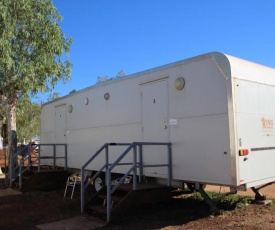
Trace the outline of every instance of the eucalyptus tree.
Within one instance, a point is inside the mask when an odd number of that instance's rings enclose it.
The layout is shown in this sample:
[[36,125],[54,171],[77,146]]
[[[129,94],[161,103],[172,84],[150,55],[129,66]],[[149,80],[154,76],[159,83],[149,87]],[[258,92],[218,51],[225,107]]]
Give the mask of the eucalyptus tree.
[[0,103],[6,107],[6,114],[8,122],[8,133],[12,130],[16,130],[16,106],[20,97],[24,97],[28,95],[34,95],[39,92],[47,92],[51,90],[61,78],[66,83],[70,78],[71,68],[71,64],[69,60],[69,52],[72,41],[72,38],[66,38],[59,25],[62,19],[61,16],[51,0],[0,0],[0,93],[1,99]]
[[[16,109],[17,127],[17,138],[21,143],[25,140],[30,142],[31,138],[38,134],[39,134],[40,128],[40,115],[41,105],[33,102],[32,103],[31,99],[28,97],[24,98],[20,98],[17,103]],[[2,135],[2,126],[5,125],[5,121],[6,115],[5,109],[0,103],[0,120],[1,132],[2,138],[6,138]]]
[[72,39],[65,37],[59,25],[62,18],[53,4],[51,0],[1,0],[0,3],[0,103],[6,108],[6,116],[8,123],[9,151],[9,162],[10,166],[17,164],[17,161],[13,160],[12,156],[16,150],[16,106],[19,99],[41,92],[46,92],[51,90],[59,80],[63,79],[64,83],[70,79],[71,68],[71,64],[68,60],[68,55]]
[[58,92],[53,92],[51,93],[50,93],[47,100],[50,101],[54,100],[58,98],[59,98],[60,93]]
[[20,98],[17,104],[16,112],[17,114],[17,136],[18,142],[24,142],[24,140],[29,141],[36,135],[39,134],[40,128],[40,112],[41,108],[40,104],[35,103],[30,100],[31,99],[27,97],[25,98]]

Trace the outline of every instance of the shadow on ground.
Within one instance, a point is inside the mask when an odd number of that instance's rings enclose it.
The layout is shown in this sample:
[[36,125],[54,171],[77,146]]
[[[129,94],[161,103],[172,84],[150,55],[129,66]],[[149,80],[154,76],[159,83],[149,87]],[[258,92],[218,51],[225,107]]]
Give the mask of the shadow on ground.
[[[33,191],[14,196],[0,197],[0,214],[1,212],[0,225],[0,229],[38,229],[34,226],[75,217],[80,215],[80,200],[78,195],[79,191],[75,191],[76,197],[73,199],[63,198],[65,185],[64,188],[52,191]],[[212,215],[208,206],[202,199],[198,193],[190,194],[186,192],[174,194],[172,201],[154,204],[150,204],[138,208],[134,208],[126,212],[118,219],[113,220],[107,227],[99,228],[103,230],[110,229],[159,229],[171,226],[182,226],[195,221],[208,217]],[[222,203],[218,207],[224,210],[232,210],[238,205],[239,199],[230,199]],[[4,185],[0,182],[0,188]],[[106,217],[102,217],[104,221]]]
[[[182,226],[194,221],[196,221],[213,215],[209,207],[203,200],[199,193],[182,192],[174,195],[172,200],[168,202],[164,202],[156,204],[147,205],[140,208],[136,208],[131,210],[121,217],[121,219],[113,220],[107,227],[101,228],[104,229],[161,229],[170,226]],[[236,195],[236,196],[226,199],[221,202],[217,203],[217,207],[222,211],[228,211],[233,210],[241,203],[245,203],[250,198],[244,197],[240,197]],[[217,193],[211,193],[210,195],[215,199],[221,195]]]

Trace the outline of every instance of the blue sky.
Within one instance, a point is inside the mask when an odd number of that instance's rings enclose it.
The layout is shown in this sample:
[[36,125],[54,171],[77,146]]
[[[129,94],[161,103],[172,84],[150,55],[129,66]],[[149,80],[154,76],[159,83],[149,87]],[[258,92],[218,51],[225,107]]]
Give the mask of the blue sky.
[[[122,68],[128,74],[134,73],[176,61],[213,51],[218,51],[275,68],[275,0],[269,0],[191,0],[86,0],[53,0],[54,4],[64,19],[60,25],[66,37],[71,37],[75,40],[71,47],[70,60],[73,64],[71,81],[64,85],[62,81],[53,90],[62,96],[66,95],[74,89],[79,90],[95,84],[98,76],[104,76],[115,77]],[[36,102],[47,101],[48,95],[39,95]]]

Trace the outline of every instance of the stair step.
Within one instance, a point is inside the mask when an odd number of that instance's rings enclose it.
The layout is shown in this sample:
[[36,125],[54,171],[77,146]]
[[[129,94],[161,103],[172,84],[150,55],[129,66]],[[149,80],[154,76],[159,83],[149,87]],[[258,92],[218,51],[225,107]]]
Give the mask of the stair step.
[[87,205],[86,208],[93,211],[97,213],[104,214],[108,213],[107,212],[107,210],[106,206],[101,205],[97,205],[93,204],[95,205]]
[[131,184],[122,184],[118,187],[117,191],[121,191],[128,192],[133,190],[133,185]]
[[19,181],[13,181],[13,183],[12,181],[13,185],[18,186],[19,185]]
[[[111,196],[111,200],[114,202],[120,202],[123,198],[124,197],[118,196]],[[99,198],[104,200],[107,199],[107,195],[98,195]]]
[[22,178],[23,180],[27,180],[31,178],[31,176],[23,176]]

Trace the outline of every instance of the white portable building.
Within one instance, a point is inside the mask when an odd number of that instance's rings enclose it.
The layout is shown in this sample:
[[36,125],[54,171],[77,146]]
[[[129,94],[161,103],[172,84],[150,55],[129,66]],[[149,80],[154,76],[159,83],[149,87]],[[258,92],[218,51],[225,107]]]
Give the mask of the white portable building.
[[[172,63],[123,77],[103,82],[47,103],[42,106],[41,115],[41,143],[66,143],[68,154],[68,167],[78,169],[105,143],[116,142],[120,143],[143,142],[170,142],[172,146],[172,180],[177,181],[183,181],[222,185],[243,189],[275,181],[275,135],[274,130],[275,108],[275,69],[216,52],[206,54]],[[144,164],[163,163],[167,157],[164,150],[147,146],[144,151]],[[167,170],[161,167],[144,169],[147,177],[167,178]],[[102,155],[89,170],[97,170],[105,163]],[[111,157],[111,161],[116,159],[122,151],[115,150]],[[45,164],[53,164],[48,159]],[[123,167],[116,172],[124,172]],[[58,165],[64,166],[61,160]],[[46,152],[46,146],[42,151]]]

